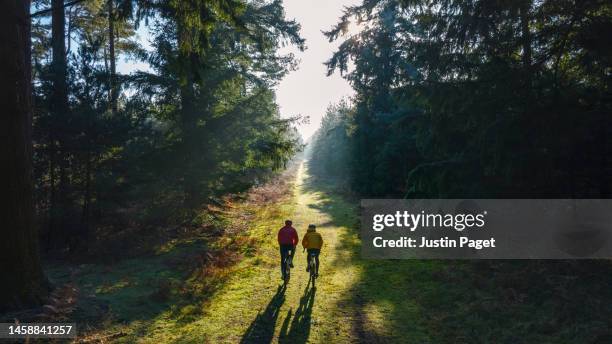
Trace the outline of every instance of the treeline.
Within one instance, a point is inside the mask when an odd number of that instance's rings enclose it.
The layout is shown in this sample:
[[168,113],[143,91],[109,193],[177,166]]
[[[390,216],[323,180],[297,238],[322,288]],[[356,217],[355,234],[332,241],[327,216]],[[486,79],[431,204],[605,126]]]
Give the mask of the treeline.
[[[45,249],[85,249],[96,245],[96,232],[102,227],[107,233],[132,227],[158,226],[188,220],[192,211],[212,197],[243,190],[263,180],[283,166],[300,147],[299,136],[292,125],[298,118],[281,119],[272,86],[294,65],[293,55],[279,55],[278,48],[286,43],[304,48],[297,23],[285,19],[281,1],[218,0],[210,1],[87,0],[71,2],[43,0],[32,3],[33,122],[35,203]],[[121,74],[117,69],[117,60],[126,58],[148,64],[150,70]],[[151,48],[144,49],[135,32],[142,25],[147,26]]]
[[350,131],[349,122],[353,111],[350,104],[349,100],[343,99],[337,104],[331,104],[323,117],[319,128],[310,140],[306,153],[309,157],[309,171],[315,175],[322,175],[335,177],[338,182],[342,183],[341,179],[345,179],[351,172],[350,166],[352,152],[350,148],[351,140],[349,139]]
[[[327,63],[329,73],[341,71],[357,93],[351,103],[331,107],[312,143],[312,164],[315,170],[346,176],[354,189],[363,195],[382,197],[402,197],[543,198],[547,197],[608,198],[612,196],[612,94],[610,89],[612,80],[612,5],[609,1],[529,0],[507,1],[449,0],[414,1],[366,0],[360,5],[347,8],[338,25],[326,33],[330,40],[342,40],[340,47]],[[346,29],[352,20],[363,27],[358,34],[348,36]],[[345,159],[349,170],[346,174],[337,164]]]

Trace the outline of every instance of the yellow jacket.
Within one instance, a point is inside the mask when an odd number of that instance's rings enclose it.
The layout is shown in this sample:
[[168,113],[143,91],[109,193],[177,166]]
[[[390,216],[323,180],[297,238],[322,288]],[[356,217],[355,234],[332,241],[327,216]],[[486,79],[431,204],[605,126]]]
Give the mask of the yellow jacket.
[[321,249],[321,248],[323,244],[323,240],[321,235],[313,229],[308,229],[306,234],[305,234],[303,238],[302,243],[303,248],[308,249]]

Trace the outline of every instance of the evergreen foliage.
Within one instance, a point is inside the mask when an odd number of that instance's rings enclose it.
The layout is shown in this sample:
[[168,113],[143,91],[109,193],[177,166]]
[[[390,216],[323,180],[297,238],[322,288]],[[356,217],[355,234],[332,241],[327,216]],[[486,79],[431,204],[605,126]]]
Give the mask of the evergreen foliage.
[[[330,41],[342,39],[340,47],[327,63],[329,73],[340,71],[356,90],[352,116],[346,116],[344,126],[352,128],[348,137],[351,154],[349,167],[353,188],[364,195],[402,197],[520,197],[576,197],[607,198],[611,196],[611,142],[612,126],[611,61],[612,7],[608,1],[551,1],[407,0],[365,0],[362,4],[347,8],[339,23],[326,33]],[[346,29],[351,21],[357,21],[363,30],[351,37]],[[317,137],[326,137],[323,127]]]
[[[32,41],[35,106],[34,124],[36,203],[43,230],[45,248],[86,248],[95,245],[96,231],[101,228],[120,230],[128,226],[165,225],[190,218],[193,211],[211,198],[230,192],[238,192],[263,181],[280,169],[302,146],[293,125],[297,118],[281,118],[272,88],[295,64],[293,55],[281,55],[277,49],[289,43],[303,50],[305,41],[299,36],[299,24],[285,18],[281,0],[203,0],[134,1],[126,0],[86,0],[33,17]],[[118,72],[114,64],[121,57],[148,63],[151,69],[126,75]],[[151,33],[151,50],[140,47],[136,29],[145,24]],[[48,1],[34,3],[34,8],[49,7]],[[58,92],[65,82],[65,96]]]

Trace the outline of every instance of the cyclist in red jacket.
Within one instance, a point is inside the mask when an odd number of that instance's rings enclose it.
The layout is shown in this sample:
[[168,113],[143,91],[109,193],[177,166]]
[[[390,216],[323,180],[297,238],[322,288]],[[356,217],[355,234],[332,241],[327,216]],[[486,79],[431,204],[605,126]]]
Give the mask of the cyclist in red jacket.
[[285,266],[283,263],[286,257],[289,257],[290,261],[290,266],[293,267],[292,260],[295,252],[295,248],[299,240],[297,232],[292,226],[292,220],[285,220],[285,226],[280,229],[278,233],[278,242],[280,247],[281,265],[281,272],[283,280],[285,279],[285,273],[286,275]]

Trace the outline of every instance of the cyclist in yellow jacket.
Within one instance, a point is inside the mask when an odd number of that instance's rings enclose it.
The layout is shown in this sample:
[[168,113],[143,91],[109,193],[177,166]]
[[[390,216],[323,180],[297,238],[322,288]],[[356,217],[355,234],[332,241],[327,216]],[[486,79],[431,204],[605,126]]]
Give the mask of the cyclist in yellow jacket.
[[318,278],[319,264],[319,256],[321,248],[323,244],[323,240],[321,235],[316,231],[316,226],[313,224],[309,224],[307,231],[303,238],[302,243],[303,248],[308,251],[307,258],[307,265],[306,270],[308,273],[309,269],[310,258],[311,254],[314,255],[316,266],[316,275]]

